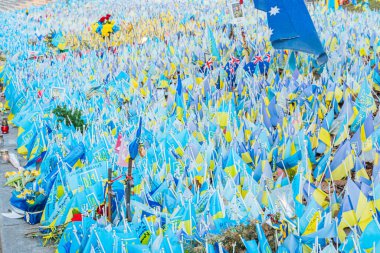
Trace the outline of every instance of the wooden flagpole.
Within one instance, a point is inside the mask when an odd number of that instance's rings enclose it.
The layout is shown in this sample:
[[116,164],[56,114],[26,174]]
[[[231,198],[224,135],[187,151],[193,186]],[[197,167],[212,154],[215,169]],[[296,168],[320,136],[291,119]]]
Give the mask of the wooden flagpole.
[[131,189],[133,186],[132,170],[133,160],[134,159],[130,158],[128,160],[128,172],[126,178],[126,184],[125,193],[126,205],[127,218],[128,222],[131,222],[132,220],[130,203],[131,201]]
[[107,214],[109,222],[113,223],[112,222],[112,168],[108,168],[108,201]]

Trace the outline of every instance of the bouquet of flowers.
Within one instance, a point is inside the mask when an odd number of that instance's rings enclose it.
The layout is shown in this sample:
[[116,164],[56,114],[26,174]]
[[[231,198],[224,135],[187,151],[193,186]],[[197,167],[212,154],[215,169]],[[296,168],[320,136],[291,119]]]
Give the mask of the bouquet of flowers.
[[18,192],[17,190],[13,191],[10,199],[10,203],[13,209],[17,212],[24,215],[24,220],[30,224],[35,224],[40,222],[45,205],[47,200],[47,196],[45,194],[43,189],[39,188],[38,190],[34,189],[28,189],[26,188]]
[[26,170],[25,171],[21,171],[15,172],[14,171],[5,173],[5,177],[7,180],[5,184],[7,186],[15,187],[16,191],[23,191],[21,190],[25,189],[27,183],[34,181],[39,174],[40,173],[38,170],[34,170],[30,171]]
[[94,33],[96,33],[102,36],[103,37],[110,37],[110,35],[115,33],[119,31],[120,29],[120,27],[115,24],[115,21],[110,19],[112,15],[108,14],[107,15],[100,18],[99,21],[91,25],[92,31]]
[[15,189],[12,193],[10,203],[13,209],[18,213],[24,215],[24,219],[30,224],[34,224],[39,223],[41,218],[44,207],[47,200],[47,196],[44,191],[44,189],[37,186],[32,183],[39,176],[40,172],[37,170],[26,171],[12,172],[6,172],[4,176],[8,179],[4,185],[14,187]]

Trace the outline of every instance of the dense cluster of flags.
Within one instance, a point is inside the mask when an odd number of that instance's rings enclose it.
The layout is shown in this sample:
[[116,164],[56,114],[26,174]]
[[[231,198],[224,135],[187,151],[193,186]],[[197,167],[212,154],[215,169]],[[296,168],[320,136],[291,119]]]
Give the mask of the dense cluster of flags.
[[[10,203],[18,210],[24,211],[26,221],[33,224],[40,222],[47,234],[54,233],[56,227],[66,226],[57,248],[58,252],[183,252],[195,241],[204,246],[207,252],[225,252],[233,247],[222,242],[209,243],[210,236],[221,234],[227,228],[256,221],[256,239],[241,238],[247,252],[373,252],[380,249],[380,114],[378,105],[380,88],[380,33],[372,27],[380,26],[380,16],[377,12],[352,13],[342,10],[322,14],[322,8],[316,5],[313,11],[314,26],[304,4],[294,0],[299,10],[285,1],[255,1],[256,7],[267,12],[268,19],[248,1],[244,2],[246,16],[242,24],[234,24],[226,1],[187,1],[171,2],[111,1],[84,3],[78,0],[67,3],[56,3],[22,12],[5,14],[0,17],[0,47],[7,55],[6,65],[0,68],[0,80],[4,83],[9,119],[18,128],[17,149],[27,159],[26,170],[40,170],[40,175],[20,191],[14,191]],[[102,15],[106,6],[116,23],[129,22],[135,27],[144,24],[155,24],[163,36],[152,33],[141,39],[136,29],[130,29],[140,43],[122,43],[112,48],[105,45],[82,43],[78,48],[66,43],[66,52],[54,52],[40,37],[53,29],[63,36],[76,36],[75,40],[81,41],[94,19]],[[60,104],[81,111],[85,125],[82,131],[60,121],[52,112]],[[127,222],[124,182],[129,159],[133,159],[132,222]],[[275,230],[275,242],[271,244],[263,228],[264,222]],[[112,208],[112,219],[108,221],[105,214],[109,201]],[[107,179],[108,167],[113,169],[113,181]],[[108,196],[108,184],[112,184],[112,200]],[[27,57],[31,50],[39,57]],[[123,35],[123,27],[115,35]]]

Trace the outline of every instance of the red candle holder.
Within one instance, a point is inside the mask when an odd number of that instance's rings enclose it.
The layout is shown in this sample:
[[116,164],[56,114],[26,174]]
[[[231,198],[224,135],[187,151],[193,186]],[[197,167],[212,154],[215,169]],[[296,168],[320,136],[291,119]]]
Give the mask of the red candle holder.
[[6,118],[3,118],[1,130],[3,134],[8,134],[9,132],[9,128],[8,123]]
[[8,134],[9,132],[9,126],[7,125],[2,125],[1,130],[3,135],[4,134]]

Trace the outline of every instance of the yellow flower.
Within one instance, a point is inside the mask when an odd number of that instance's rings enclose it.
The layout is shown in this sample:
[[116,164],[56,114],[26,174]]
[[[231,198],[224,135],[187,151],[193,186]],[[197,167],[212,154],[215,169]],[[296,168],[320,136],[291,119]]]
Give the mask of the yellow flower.
[[62,51],[65,50],[67,43],[65,42],[63,43],[59,43],[57,47],[58,49]]
[[24,176],[26,176],[30,175],[30,171],[26,170],[24,172]]
[[23,192],[25,195],[33,193],[32,192],[32,190],[26,189],[25,188]]
[[40,173],[40,171],[36,170],[32,170],[31,173],[32,176],[38,176]]
[[10,171],[12,172],[6,172],[5,174],[5,178],[8,178],[17,174],[15,171]]
[[102,30],[101,33],[102,31],[102,36],[107,37],[108,37],[111,32],[112,34],[112,31],[113,25],[108,23],[104,25],[103,26]]
[[31,205],[33,205],[35,202],[35,200],[31,199],[29,199],[25,201],[27,202],[27,203]]
[[91,25],[91,26],[93,33],[96,33],[96,31],[99,25],[97,22]]

